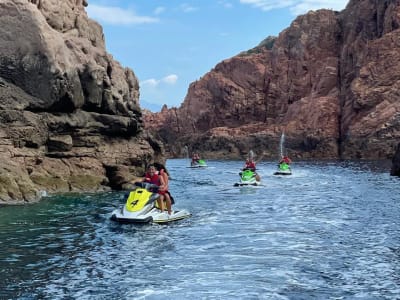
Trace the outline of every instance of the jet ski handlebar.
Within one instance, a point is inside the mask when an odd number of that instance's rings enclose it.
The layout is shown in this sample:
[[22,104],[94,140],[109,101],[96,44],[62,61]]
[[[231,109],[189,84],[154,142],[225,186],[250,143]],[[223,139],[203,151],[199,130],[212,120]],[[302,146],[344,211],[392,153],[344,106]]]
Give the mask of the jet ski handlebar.
[[149,191],[152,192],[158,192],[159,187],[157,185],[146,182],[135,182],[135,184],[134,185],[138,187],[144,188]]

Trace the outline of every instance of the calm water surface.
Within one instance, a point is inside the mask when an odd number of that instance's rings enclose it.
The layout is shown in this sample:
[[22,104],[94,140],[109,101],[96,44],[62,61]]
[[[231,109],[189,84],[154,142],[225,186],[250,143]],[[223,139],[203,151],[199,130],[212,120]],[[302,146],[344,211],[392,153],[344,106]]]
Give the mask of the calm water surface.
[[169,225],[119,225],[109,220],[112,210],[125,201],[124,192],[49,197],[37,204],[12,207],[0,207],[0,299],[400,299],[400,179],[389,176],[389,165],[380,163],[308,162],[295,162],[292,176],[273,176],[276,166],[272,161],[258,164],[263,185],[258,187],[232,187],[239,178],[238,174],[242,161],[208,161],[207,169],[189,169],[187,159],[168,160],[167,165],[172,178],[170,188],[176,201],[175,209],[186,208],[192,212],[192,218]]

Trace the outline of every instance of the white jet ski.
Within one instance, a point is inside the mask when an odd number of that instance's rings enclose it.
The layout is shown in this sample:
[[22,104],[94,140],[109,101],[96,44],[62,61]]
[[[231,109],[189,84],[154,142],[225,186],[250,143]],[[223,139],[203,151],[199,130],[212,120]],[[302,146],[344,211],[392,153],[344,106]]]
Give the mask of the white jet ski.
[[186,210],[172,210],[171,214],[165,211],[163,213],[158,207],[157,200],[159,197],[158,190],[158,186],[152,184],[139,182],[135,184],[136,187],[130,192],[124,206],[113,211],[111,216],[111,220],[121,223],[167,223],[184,219],[189,217],[192,215]]

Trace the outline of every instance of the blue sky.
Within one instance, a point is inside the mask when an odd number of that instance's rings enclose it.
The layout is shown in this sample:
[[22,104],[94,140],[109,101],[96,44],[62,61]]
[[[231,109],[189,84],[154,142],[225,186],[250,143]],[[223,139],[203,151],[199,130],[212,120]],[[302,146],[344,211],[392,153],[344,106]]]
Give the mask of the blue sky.
[[287,28],[297,15],[321,8],[340,10],[344,9],[349,0],[189,0],[185,1],[173,0],[90,0],[86,9],[89,16],[99,22],[103,27],[107,51],[124,66],[132,69],[140,82],[140,106],[156,113],[165,103],[170,107],[179,107],[184,100],[190,83],[199,79],[221,61],[257,46],[262,40],[271,35],[277,36],[283,29]]

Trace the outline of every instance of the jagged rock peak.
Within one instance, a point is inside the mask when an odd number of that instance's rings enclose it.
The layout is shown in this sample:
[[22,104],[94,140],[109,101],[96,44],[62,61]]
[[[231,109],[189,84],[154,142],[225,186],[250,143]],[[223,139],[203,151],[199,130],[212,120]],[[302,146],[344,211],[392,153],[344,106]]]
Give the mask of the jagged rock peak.
[[2,54],[0,58],[0,76],[14,83],[33,96],[42,100],[42,103],[32,103],[36,110],[71,111],[77,109],[122,115],[134,116],[139,110],[139,83],[133,71],[123,67],[106,52],[102,28],[98,23],[88,18],[84,8],[87,3],[83,1],[61,1],[52,0],[27,2],[23,0],[5,0],[0,3],[0,10],[8,17],[0,19],[0,24],[4,30],[0,32],[0,42],[2,46]]

